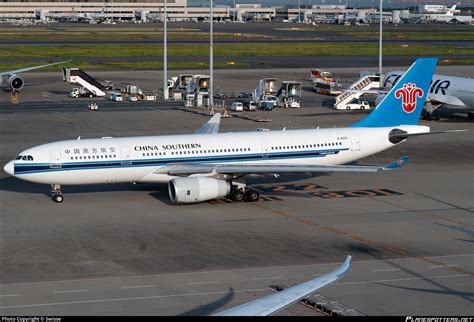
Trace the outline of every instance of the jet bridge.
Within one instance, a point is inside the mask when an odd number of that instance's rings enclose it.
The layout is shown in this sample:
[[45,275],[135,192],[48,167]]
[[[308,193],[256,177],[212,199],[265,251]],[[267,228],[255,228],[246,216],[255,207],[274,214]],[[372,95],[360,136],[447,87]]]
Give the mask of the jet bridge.
[[96,79],[88,74],[82,70],[78,68],[63,68],[63,80],[72,84],[80,85],[88,91],[92,93],[96,96],[105,96],[108,89],[109,89]]
[[349,103],[360,98],[363,94],[378,93],[374,89],[380,89],[380,75],[374,74],[369,74],[362,77],[354,83],[346,90],[336,97],[336,101],[333,107],[337,109],[342,109],[346,110]]

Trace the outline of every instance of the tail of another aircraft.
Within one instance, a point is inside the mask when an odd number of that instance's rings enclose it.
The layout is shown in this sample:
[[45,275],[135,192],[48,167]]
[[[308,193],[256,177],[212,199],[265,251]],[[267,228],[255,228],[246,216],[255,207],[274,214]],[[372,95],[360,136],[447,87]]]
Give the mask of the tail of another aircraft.
[[456,6],[457,5],[453,5],[448,11],[446,14],[446,16],[452,17],[452,15],[453,17],[455,12]]
[[404,125],[416,125],[418,122],[429,90],[429,86],[437,63],[437,58],[419,58],[415,62],[384,98],[380,103],[377,108],[370,113],[367,117],[352,125],[352,127],[386,127]]

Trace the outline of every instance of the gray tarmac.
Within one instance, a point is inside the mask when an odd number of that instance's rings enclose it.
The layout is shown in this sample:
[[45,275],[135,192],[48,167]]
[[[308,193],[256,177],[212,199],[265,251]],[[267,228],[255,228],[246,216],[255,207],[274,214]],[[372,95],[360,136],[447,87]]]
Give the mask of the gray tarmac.
[[[371,174],[338,174],[311,178],[291,177],[249,180],[265,197],[257,203],[232,203],[225,200],[182,206],[170,205],[166,184],[129,184],[64,187],[65,203],[55,204],[49,199],[49,187],[25,182],[0,174],[0,315],[208,315],[270,293],[269,284],[299,283],[334,269],[350,254],[353,258],[353,266],[347,275],[335,284],[322,289],[319,293],[367,315],[473,315],[474,273],[473,166],[473,123],[461,116],[451,115],[436,122],[419,121],[435,130],[467,129],[471,132],[428,136],[410,140],[390,150],[361,160],[360,164],[386,164],[403,155],[411,156],[409,163],[401,170]],[[0,93],[0,167],[27,147],[62,139],[182,133],[190,133],[209,118],[176,109],[179,104],[154,102],[110,102],[97,98],[98,112],[88,111],[85,107],[91,99],[70,99],[65,96],[72,86],[62,82],[60,73],[31,73],[24,77],[29,86],[21,93],[20,105],[9,105],[6,93]],[[253,113],[272,120],[267,123],[258,123],[234,117],[222,120],[221,132],[251,131],[258,127],[281,129],[346,126],[363,117],[365,113],[332,110],[330,98],[309,91],[309,71],[305,69],[216,71],[216,85],[223,91],[251,91],[259,78],[276,76],[282,79],[303,80],[303,107]],[[161,71],[91,73],[116,82],[133,82],[152,91],[161,85]],[[297,304],[278,314],[283,315],[322,315],[319,311]],[[359,69],[331,69],[346,81],[357,78]],[[460,67],[439,67],[437,73],[465,76],[470,72]]]

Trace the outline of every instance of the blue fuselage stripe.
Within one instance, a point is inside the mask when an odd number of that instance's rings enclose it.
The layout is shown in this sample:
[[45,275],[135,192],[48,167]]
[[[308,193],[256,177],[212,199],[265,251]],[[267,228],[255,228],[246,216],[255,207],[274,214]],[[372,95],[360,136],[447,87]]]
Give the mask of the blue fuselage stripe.
[[307,158],[312,158],[323,157],[329,154],[336,154],[341,151],[350,150],[347,148],[337,149],[310,151],[284,152],[280,152],[234,155],[210,156],[188,156],[168,158],[148,159],[120,160],[89,161],[79,162],[66,162],[59,164],[55,167],[48,163],[14,163],[14,171],[15,175],[36,173],[45,172],[51,172],[77,170],[108,169],[113,168],[147,167],[152,166],[162,166],[174,164],[189,163],[201,164],[208,163],[229,163],[247,161],[256,161],[282,159]]

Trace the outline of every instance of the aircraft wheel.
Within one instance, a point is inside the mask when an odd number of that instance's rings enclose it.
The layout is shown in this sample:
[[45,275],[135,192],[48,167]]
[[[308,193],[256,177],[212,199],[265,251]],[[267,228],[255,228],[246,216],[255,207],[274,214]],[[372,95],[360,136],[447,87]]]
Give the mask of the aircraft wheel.
[[241,190],[238,190],[234,191],[232,195],[232,199],[237,202],[240,202],[244,200],[244,195],[242,191]]
[[62,203],[64,199],[63,195],[61,194],[56,194],[52,196],[52,200],[57,203]]
[[366,108],[364,106],[360,106],[360,110],[364,110]]
[[245,197],[246,201],[253,202],[258,200],[259,198],[259,193],[256,191],[252,190],[248,190],[245,194]]

